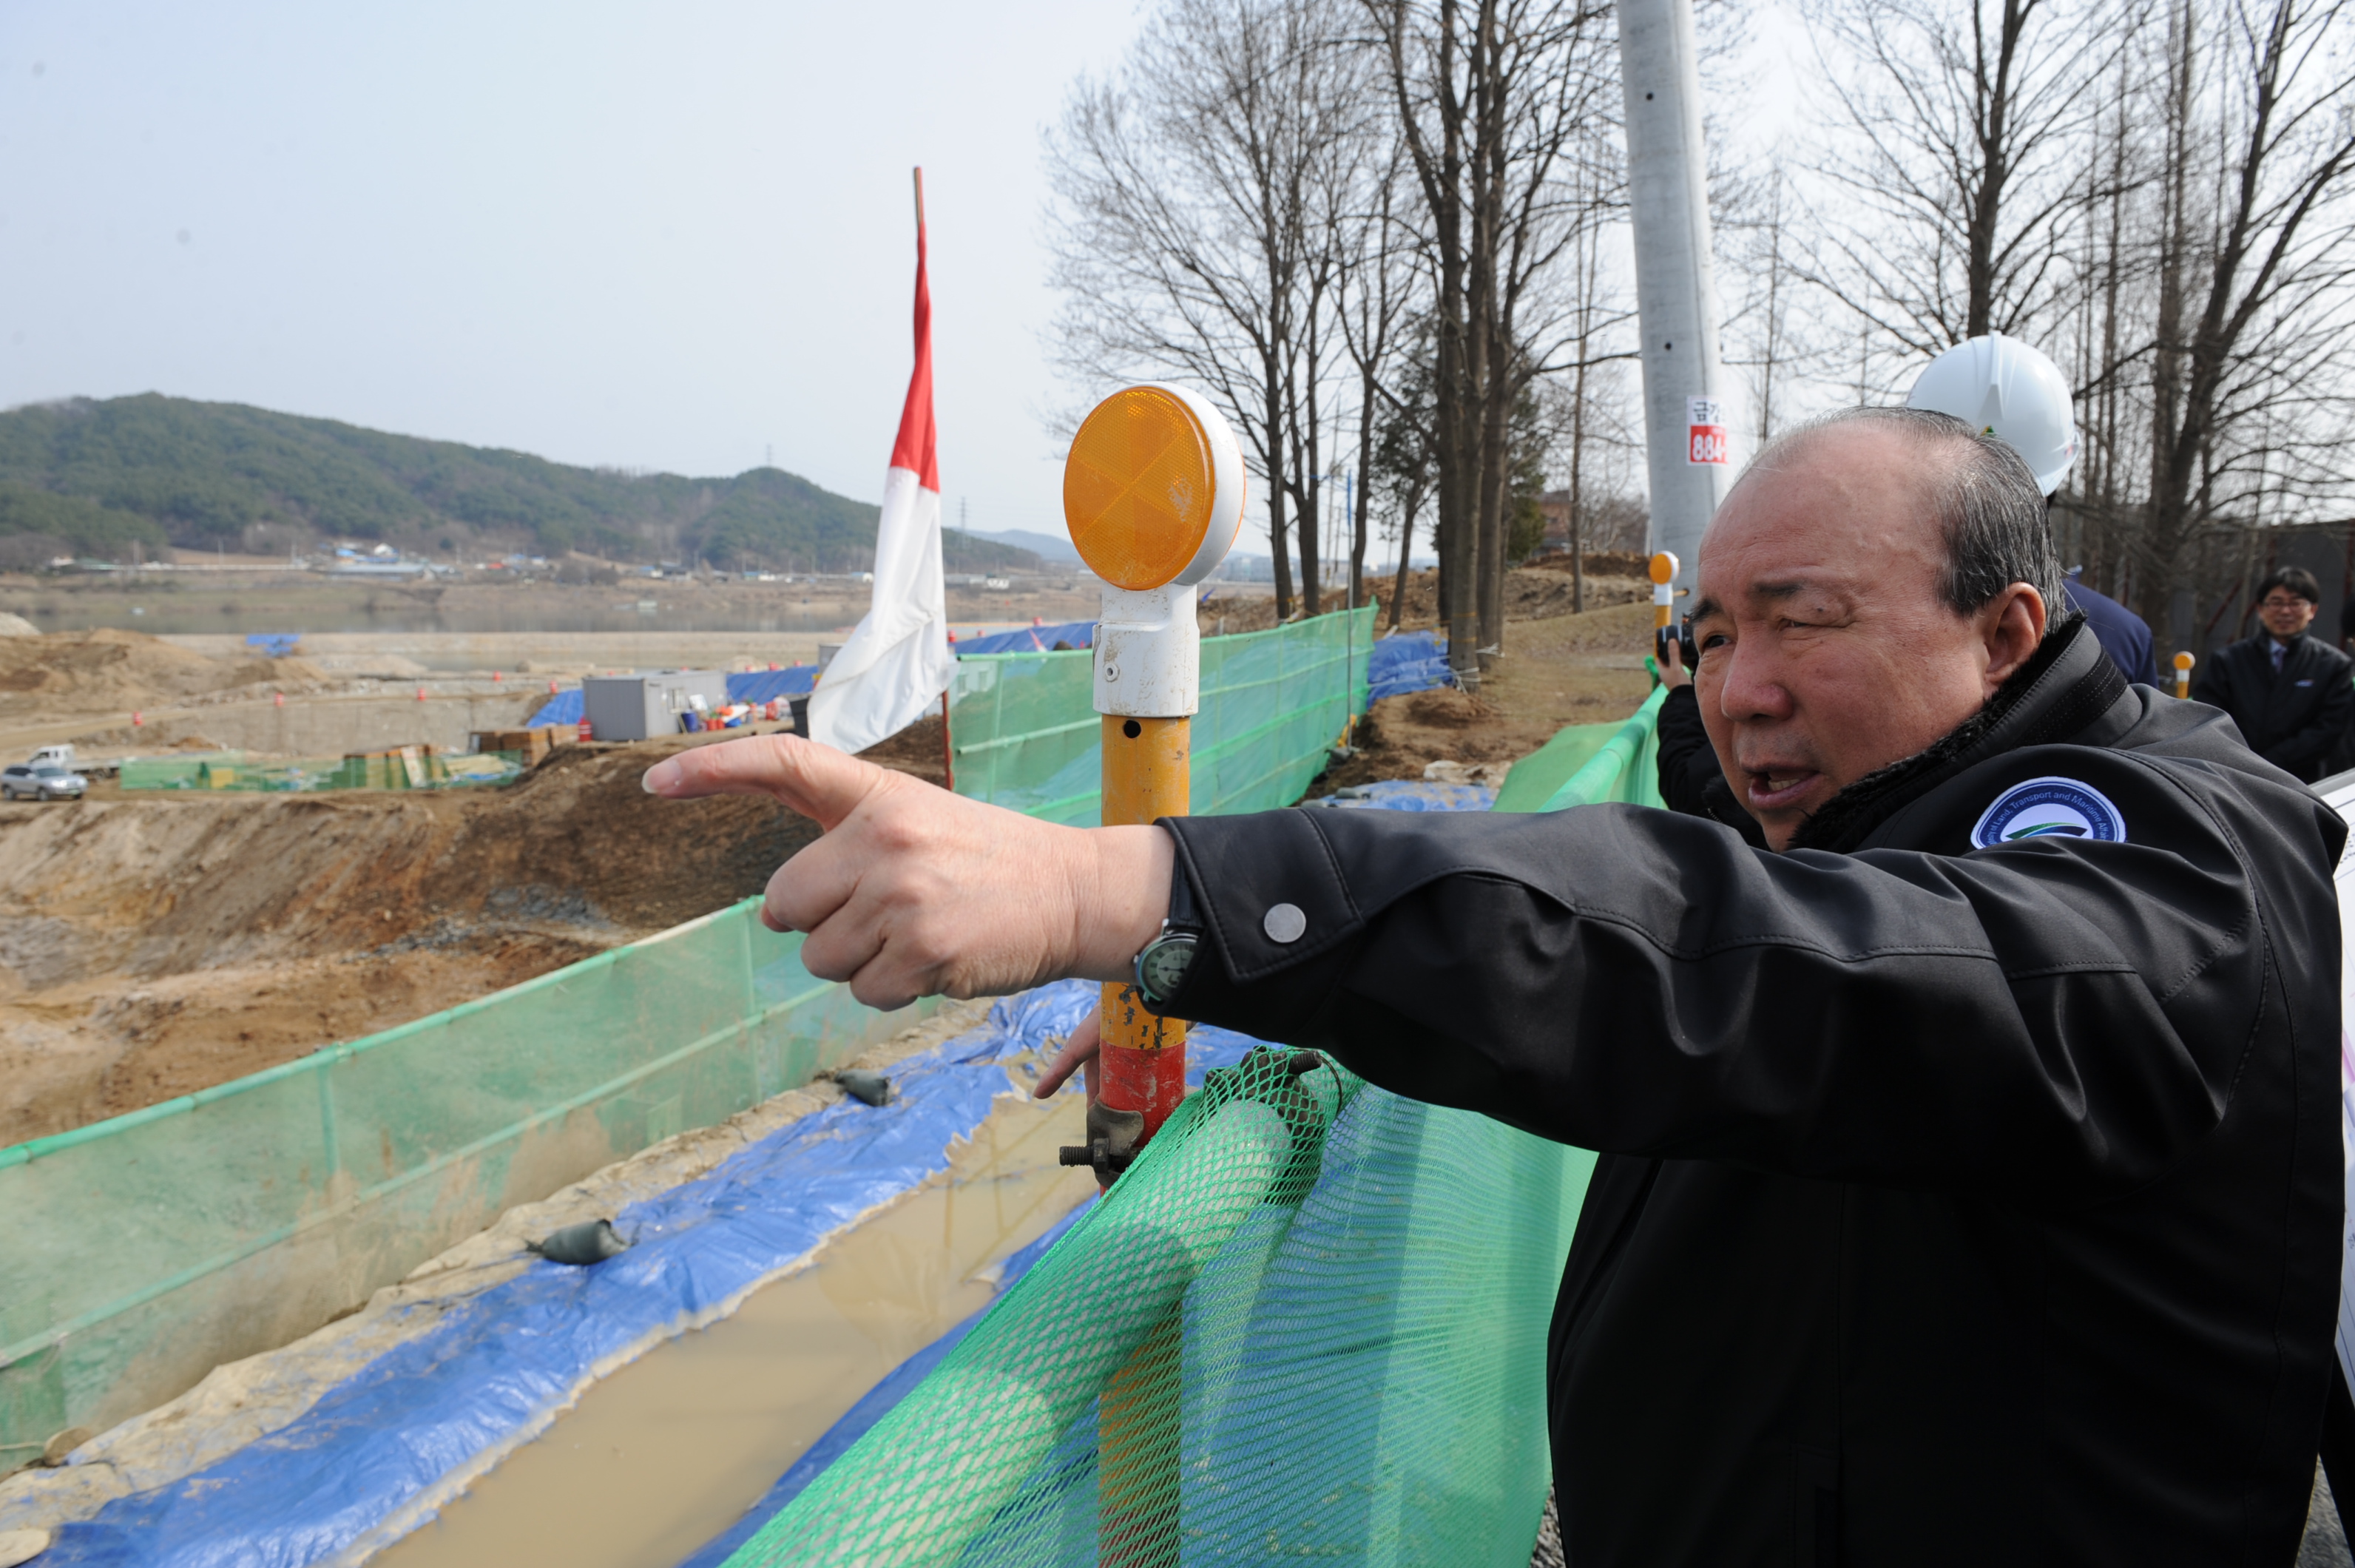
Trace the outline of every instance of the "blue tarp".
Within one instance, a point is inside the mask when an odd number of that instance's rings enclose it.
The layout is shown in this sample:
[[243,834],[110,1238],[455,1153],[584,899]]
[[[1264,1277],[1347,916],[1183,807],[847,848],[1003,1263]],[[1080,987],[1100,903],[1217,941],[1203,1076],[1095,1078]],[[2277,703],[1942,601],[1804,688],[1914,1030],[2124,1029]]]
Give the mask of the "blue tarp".
[[[734,1525],[686,1559],[678,1568],[718,1568],[922,1382],[987,1314],[984,1307],[893,1370],[810,1447]],[[1486,811],[1493,805],[1496,792],[1484,786],[1387,780],[1358,790],[1343,804],[1359,808],[1423,811]],[[1199,1088],[1206,1069],[1233,1064],[1259,1041],[1214,1026],[1196,1025],[1188,1035],[1188,1084]],[[1006,1260],[996,1289],[1002,1294],[1077,1222],[1088,1207],[1083,1204],[1038,1240]],[[1081,1011],[1093,994],[1081,998]]]
[[1455,684],[1454,677],[1446,663],[1446,639],[1432,631],[1398,633],[1374,642],[1369,658],[1369,702],[1419,690]]
[[1387,780],[1336,791],[1333,795],[1303,803],[1307,806],[1332,808],[1386,809],[1419,812],[1449,811],[1487,811],[1494,807],[1498,791],[1487,785],[1417,780]]
[[[1071,1028],[1098,997],[1096,985],[1066,981],[995,1003],[986,1027],[893,1067],[894,1100],[878,1109],[849,1100],[807,1117],[734,1156],[700,1179],[624,1210],[615,1220],[632,1250],[593,1268],[537,1263],[517,1277],[451,1308],[435,1329],[390,1351],[327,1392],[297,1421],[179,1482],[108,1503],[92,1520],[61,1525],[42,1563],[150,1568],[302,1568],[336,1554],[449,1472],[551,1413],[573,1396],[597,1363],[753,1287],[866,1212],[947,1168],[949,1144],[977,1130],[998,1095],[1013,1093],[1004,1061]],[[1223,1030],[1199,1029],[1191,1037],[1188,1077],[1239,1061],[1253,1042]]]
[[248,635],[245,639],[246,645],[260,649],[267,657],[277,658],[289,656],[300,643],[301,634],[275,634],[257,633]]
[[968,639],[959,639],[954,645],[958,656],[1053,651],[1059,641],[1072,650],[1091,647],[1096,622],[1090,620],[1028,627]]

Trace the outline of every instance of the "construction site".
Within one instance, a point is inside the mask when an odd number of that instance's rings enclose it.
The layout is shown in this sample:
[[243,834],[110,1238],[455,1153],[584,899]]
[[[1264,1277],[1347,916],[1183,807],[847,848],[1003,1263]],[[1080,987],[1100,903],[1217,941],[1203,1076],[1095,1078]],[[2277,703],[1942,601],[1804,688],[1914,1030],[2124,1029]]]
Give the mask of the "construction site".
[[[156,1269],[194,1276],[162,1297],[12,1302],[7,1438],[17,1475],[0,1485],[0,1527],[64,1531],[124,1499],[193,1488],[422,1330],[425,1319],[524,1274],[524,1247],[582,1216],[610,1218],[848,1109],[836,1068],[888,1073],[917,1125],[909,1152],[852,1172],[864,1193],[748,1274],[727,1309],[655,1315],[624,1353],[576,1369],[567,1394],[433,1486],[397,1486],[357,1541],[437,1562],[510,1561],[524,1538],[549,1548],[548,1507],[620,1486],[647,1502],[642,1533],[619,1536],[585,1517],[566,1553],[614,1563],[681,1558],[729,1527],[884,1377],[1009,1285],[1007,1262],[1071,1221],[1093,1185],[1053,1158],[1078,1134],[1071,1100],[1008,1101],[1075,1020],[1068,992],[998,1009],[959,1004],[921,1019],[864,1016],[742,928],[768,874],[816,835],[814,823],[759,799],[652,803],[638,779],[660,757],[742,732],[555,743],[514,779],[483,787],[249,791],[190,781],[215,756],[266,769],[257,740],[339,732],[376,750],[417,732],[419,697],[380,693],[304,657],[225,659],[140,634],[92,631],[0,639],[12,733],[67,735],[85,761],[129,741],[122,710],[180,731],[178,787],[125,787],[144,763],[127,752],[76,801],[0,805],[6,939],[0,1135],[14,1156],[0,1182],[48,1186],[91,1150],[119,1170],[144,1139],[184,1139],[222,1105],[242,1121],[299,1080],[305,1129],[229,1135],[272,1167],[319,1136],[317,1096],[340,1068],[429,1048],[446,1066],[405,1066],[410,1093],[450,1094],[459,1055],[555,1047],[565,1076],[606,1085],[539,1110],[506,1135],[434,1128],[422,1104],[401,1111],[371,1147],[356,1191],[315,1166],[257,1178],[286,1223],[215,1214],[205,1236],[156,1234],[123,1283]],[[1412,593],[1387,654],[1372,634],[1382,606],[1287,627],[1220,634],[1207,605],[1205,654],[1273,664],[1274,686],[1242,678],[1225,711],[1247,800],[1365,803],[1387,785],[1455,803],[1490,801],[1518,761],[1561,735],[1607,739],[1651,688],[1641,651],[1653,614],[1637,581],[1596,575],[1591,592],[1619,607],[1563,614],[1559,572],[1520,571],[1517,652],[1475,696],[1450,688]],[[1065,776],[1050,687],[1090,663],[1086,649],[971,657],[952,710],[967,789],[1015,798]],[[549,695],[509,696],[474,670],[441,677],[421,704],[493,731],[520,726]],[[930,718],[869,752],[890,768],[943,782],[941,720]],[[566,997],[654,965],[694,987],[693,1003],[634,976],[620,1017]],[[382,1192],[453,1137],[475,1150],[435,1173],[428,1210]],[[954,1111],[923,1104],[923,1073],[980,1076]],[[641,1066],[693,1041],[701,1059],[677,1085]],[[59,1221],[49,1244],[80,1253],[82,1221],[27,1194]],[[715,1002],[736,1037],[714,1043],[703,1016]],[[1558,785],[1572,761],[1559,747],[1540,768]],[[1377,664],[1407,688],[1372,699]],[[253,1314],[249,1292],[269,1277],[272,1312]],[[713,1402],[741,1406],[746,1425],[712,1420]],[[1198,740],[1198,769],[1222,753]]]
[[1151,4],[1118,17],[952,8],[629,16],[219,15],[112,30],[40,0],[0,30],[0,142],[39,149],[0,235],[27,299],[0,379],[0,1568],[951,1568],[1332,1563],[1476,1568],[2225,1561],[2354,1568],[2339,1499],[2355,1496],[2355,1120],[2336,918],[2355,904],[2355,560],[2334,432],[2355,395],[2351,0],[1880,5]]

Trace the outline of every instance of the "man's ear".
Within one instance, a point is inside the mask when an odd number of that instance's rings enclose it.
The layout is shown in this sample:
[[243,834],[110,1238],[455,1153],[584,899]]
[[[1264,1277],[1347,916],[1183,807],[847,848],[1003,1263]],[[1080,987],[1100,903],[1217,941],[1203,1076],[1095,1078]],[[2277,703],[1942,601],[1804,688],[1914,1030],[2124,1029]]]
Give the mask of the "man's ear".
[[1989,661],[1986,674],[1988,696],[2031,658],[2044,637],[2048,612],[2039,591],[2025,582],[2015,582],[2009,587],[1980,612],[1980,623]]

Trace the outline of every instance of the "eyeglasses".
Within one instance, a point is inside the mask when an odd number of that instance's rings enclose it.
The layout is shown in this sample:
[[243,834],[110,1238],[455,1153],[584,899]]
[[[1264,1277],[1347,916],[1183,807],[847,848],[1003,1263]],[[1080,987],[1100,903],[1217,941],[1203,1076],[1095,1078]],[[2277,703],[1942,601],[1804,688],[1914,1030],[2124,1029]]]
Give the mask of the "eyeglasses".
[[2270,595],[2261,603],[2260,608],[2270,610],[2294,610],[2310,603],[2301,596],[2284,597],[2277,595]]

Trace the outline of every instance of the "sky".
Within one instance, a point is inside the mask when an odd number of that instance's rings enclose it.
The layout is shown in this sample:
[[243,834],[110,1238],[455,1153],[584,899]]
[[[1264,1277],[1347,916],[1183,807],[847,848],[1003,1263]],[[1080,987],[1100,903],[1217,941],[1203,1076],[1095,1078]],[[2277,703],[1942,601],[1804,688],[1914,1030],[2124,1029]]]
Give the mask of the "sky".
[[[1076,74],[1115,65],[1141,15],[1122,0],[842,5],[721,0],[663,7],[549,0],[350,5],[0,0],[0,405],[145,391],[241,403],[590,464],[713,476],[771,462],[844,495],[877,499],[909,373],[913,255],[911,167],[926,168],[941,465],[948,520],[984,529],[1060,529],[1060,449],[1041,416],[1068,400],[1041,349],[1056,301],[1045,285],[1039,142]],[[1765,58],[1785,52],[1782,6],[1759,4]],[[1779,129],[1737,117],[1745,137]]]
[[941,464],[949,521],[966,507],[974,528],[1060,528],[1060,453],[1039,414],[1055,400],[1039,335],[1053,313],[1040,247],[1039,137],[1074,74],[1112,65],[1136,23],[1126,5],[1034,0],[992,5],[464,5],[75,4],[0,0],[0,405],[151,391],[252,405],[590,464],[725,475],[773,461],[841,494],[878,498],[911,367],[914,165],[926,168]]

